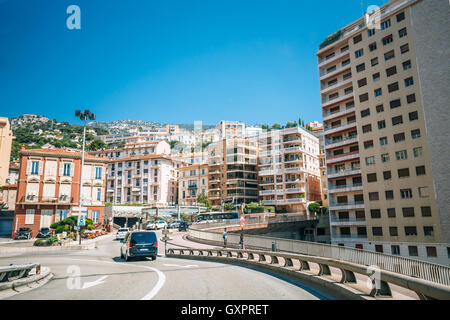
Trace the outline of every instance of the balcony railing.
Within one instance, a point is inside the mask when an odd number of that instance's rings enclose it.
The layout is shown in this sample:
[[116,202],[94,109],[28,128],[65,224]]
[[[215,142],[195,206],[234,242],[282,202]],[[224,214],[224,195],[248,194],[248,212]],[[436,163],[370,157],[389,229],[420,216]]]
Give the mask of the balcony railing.
[[328,186],[328,190],[338,190],[350,188],[362,187],[362,183],[354,183],[356,184],[351,184],[339,186],[334,186],[329,184]]

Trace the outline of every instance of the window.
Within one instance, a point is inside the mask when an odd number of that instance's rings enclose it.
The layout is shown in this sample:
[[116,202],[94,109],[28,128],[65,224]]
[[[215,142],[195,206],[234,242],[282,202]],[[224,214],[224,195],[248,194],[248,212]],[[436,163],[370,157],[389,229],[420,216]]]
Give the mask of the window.
[[399,33],[399,38],[403,38],[403,37],[407,36],[407,29],[405,28],[401,29],[400,29],[398,33]]
[[396,159],[399,160],[406,160],[407,158],[407,151],[405,150],[400,150],[402,151],[397,151],[396,154]]
[[63,170],[63,176],[67,176],[66,177],[70,176],[71,170],[71,164],[69,163],[64,163]]
[[25,225],[34,224],[34,219],[35,209],[26,209],[25,221]]
[[365,158],[366,164],[367,166],[371,165],[375,165],[375,157],[373,156],[369,157],[367,157]]
[[375,29],[369,29],[368,32],[368,36],[370,37],[374,35],[375,35],[376,31]]
[[397,227],[389,227],[389,230],[390,236],[398,236],[398,231]]
[[397,22],[400,22],[404,20],[405,18],[405,13],[403,12],[398,14],[397,13],[397,17],[396,15]]
[[395,58],[395,54],[394,50],[392,50],[384,54],[385,60],[386,61],[390,60],[394,58]]
[[421,213],[422,217],[431,217],[432,215],[431,211],[431,207],[427,206],[423,207],[421,207]]
[[401,178],[409,177],[410,176],[409,169],[410,168],[405,168],[401,169],[398,169],[398,177]]
[[429,193],[428,189],[430,188],[427,187],[419,187],[418,189],[418,193],[420,198],[429,198]]
[[409,52],[409,46],[410,45],[407,44],[403,45],[400,47],[401,53],[402,54]]
[[395,134],[394,137],[394,142],[397,143],[405,140],[405,133],[397,133],[399,134]]
[[97,201],[101,201],[101,188],[97,188]]
[[418,112],[416,111],[409,113],[409,120],[412,121],[418,120]]
[[400,246],[396,245],[391,245],[391,251],[392,255],[400,255]]
[[388,91],[389,93],[394,92],[398,90],[399,90],[399,86],[398,82],[394,82],[396,83],[389,84],[388,87]]
[[392,124],[393,126],[398,125],[403,123],[403,120],[401,114],[400,116],[394,117],[392,119]]
[[417,228],[414,226],[406,226],[404,227],[405,231],[405,235],[408,236],[417,236]]
[[370,115],[370,108],[366,109],[361,111],[361,116],[362,118],[366,117]]
[[367,149],[373,148],[374,144],[373,146],[373,140],[369,140],[371,141],[365,141],[364,144],[364,148]]
[[422,157],[423,155],[423,148],[421,147],[417,147],[413,149],[414,156],[415,158]]
[[409,95],[406,97],[408,105],[409,104],[417,101],[416,100],[415,94],[410,94],[412,95]]
[[377,49],[377,45],[376,42],[372,42],[374,43],[369,44],[369,48],[371,52]]
[[386,124],[385,120],[380,120],[382,121],[378,121],[378,129],[381,129],[379,130],[386,128]]
[[379,199],[379,193],[377,192],[370,192],[369,195],[369,200],[372,201],[378,201]]
[[427,255],[429,257],[437,257],[437,251],[436,247],[426,247]]
[[380,141],[380,145],[383,146],[388,145],[388,141],[387,137],[383,137],[379,139]]
[[353,38],[353,43],[356,44],[362,41],[362,34],[359,34],[359,35]]
[[381,158],[382,163],[386,163],[390,161],[390,159],[389,154],[383,154],[382,153]]
[[371,66],[373,67],[379,64],[379,62],[378,57],[371,59]]
[[384,110],[384,106],[382,105],[377,105],[376,108],[376,112],[379,113],[383,112]]
[[416,169],[416,175],[419,176],[426,175],[426,173],[425,166],[417,166]]
[[416,130],[411,130],[411,138],[413,139],[417,139],[421,137],[420,133],[420,129],[414,129]]
[[386,200],[393,200],[394,198],[394,194],[393,190],[387,190],[389,191],[385,191],[385,194]]
[[401,106],[401,100],[399,99],[394,100],[390,101],[390,108],[393,109]]
[[360,49],[360,50],[355,51],[355,57],[356,59],[363,56],[364,54],[364,49]]
[[377,178],[376,173],[370,173],[372,174],[367,174],[367,180],[369,183],[372,182],[376,182],[377,180]]
[[375,245],[375,251],[379,253],[383,253],[383,245]]
[[388,44],[393,42],[393,38],[392,34],[390,35],[389,35],[385,37],[382,39],[383,45],[388,45]]
[[376,73],[372,75],[373,79],[373,82],[378,82],[380,79],[380,73]]
[[433,226],[424,226],[424,235],[427,236],[434,236],[434,230]]
[[381,218],[381,211],[378,209],[372,209],[371,212],[371,218],[373,219],[377,219]]
[[417,246],[408,246],[409,257],[410,256],[418,256],[418,250]]
[[401,189],[400,192],[401,199],[411,199],[413,197],[412,194],[412,190],[410,189]]
[[393,66],[393,67],[386,69],[386,73],[387,77],[389,77],[396,74],[397,73],[396,66]]
[[366,93],[361,95],[360,94],[359,99],[360,103],[367,101],[369,98],[368,93]]
[[365,64],[363,63],[361,64],[357,66],[356,65],[356,70],[357,72],[361,72],[365,70]]
[[408,78],[404,80],[405,84],[405,87],[408,87],[414,84],[414,82],[413,77],[409,77],[411,78]]
[[403,70],[406,70],[404,71],[411,69],[411,61],[409,60],[404,62],[403,63]]
[[388,208],[387,210],[387,214],[388,218],[394,218],[396,217],[396,213],[395,208]]
[[31,171],[31,175],[38,175],[39,173],[39,161],[32,161]]
[[383,235],[382,228],[383,227],[372,227],[372,230],[373,236],[381,236]]
[[392,178],[391,171],[384,171],[383,174],[384,180],[390,180]]
[[391,20],[389,19],[381,23],[381,29],[384,30],[390,27],[391,25]]
[[382,89],[380,88],[376,89],[374,91],[374,96],[377,97],[381,96],[382,94]]
[[367,85],[367,79],[365,78],[358,80],[358,87],[360,88],[366,85]]
[[363,133],[367,133],[372,131],[372,129],[371,124],[367,124],[369,125],[364,125],[362,128]]
[[415,216],[414,209],[413,207],[410,207],[406,208],[402,208],[403,216],[404,217],[413,217]]
[[[102,177],[102,168],[100,167],[96,167],[95,170],[95,179],[101,179]],[[129,176],[130,178],[131,171],[129,171]]]

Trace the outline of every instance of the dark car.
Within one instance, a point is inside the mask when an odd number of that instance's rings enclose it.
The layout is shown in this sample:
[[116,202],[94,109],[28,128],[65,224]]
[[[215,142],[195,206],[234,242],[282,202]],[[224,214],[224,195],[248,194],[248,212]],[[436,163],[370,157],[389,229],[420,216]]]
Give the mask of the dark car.
[[137,257],[150,257],[155,261],[157,256],[158,250],[158,244],[157,237],[155,232],[141,231],[135,231],[127,233],[127,234],[122,242],[120,253],[121,258],[128,262],[130,258]]
[[180,231],[187,231],[188,227],[189,227],[189,223],[184,221],[182,222],[180,222],[178,229]]
[[29,228],[19,228],[19,229],[16,234],[15,239],[16,240],[27,240],[32,238],[32,230]]
[[49,238],[51,236],[50,229],[48,228],[41,228],[37,236],[37,238]]

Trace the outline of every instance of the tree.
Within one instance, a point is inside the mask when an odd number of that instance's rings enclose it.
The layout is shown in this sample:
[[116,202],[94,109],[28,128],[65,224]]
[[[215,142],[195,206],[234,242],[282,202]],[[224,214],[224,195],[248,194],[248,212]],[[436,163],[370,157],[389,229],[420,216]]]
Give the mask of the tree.
[[321,212],[321,207],[319,203],[313,203],[309,204],[308,208],[310,212],[319,213]]
[[235,205],[231,203],[228,203],[224,204],[224,207],[225,211],[231,211],[236,209]]
[[281,129],[281,125],[277,123],[276,123],[272,125],[272,129]]
[[288,121],[286,125],[286,128],[290,128],[297,127],[297,123],[294,121],[295,122],[290,122]]
[[198,196],[197,202],[200,204],[204,204],[207,208],[211,208],[211,202],[208,198],[206,194],[202,193]]
[[106,145],[102,140],[96,139],[98,140],[95,140],[91,143],[88,145],[87,149],[90,151],[94,151],[98,150],[103,149],[107,146]]

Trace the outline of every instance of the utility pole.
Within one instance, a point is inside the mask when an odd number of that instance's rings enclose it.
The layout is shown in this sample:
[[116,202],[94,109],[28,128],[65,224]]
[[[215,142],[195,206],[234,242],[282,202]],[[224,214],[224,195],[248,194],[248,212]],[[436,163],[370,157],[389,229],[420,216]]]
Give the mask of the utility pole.
[[82,155],[81,168],[80,172],[80,176],[79,201],[79,205],[78,218],[77,225],[79,229],[78,230],[79,243],[81,246],[81,224],[80,226],[81,215],[83,215],[84,224],[83,225],[85,224],[85,220],[84,213],[82,213],[82,187],[83,171],[85,155],[84,156],[85,151],[86,129],[86,127],[87,119],[91,120],[95,120],[96,119],[95,114],[92,113],[88,110],[83,111],[77,110],[75,112],[75,116],[79,118],[84,121],[83,132]]

